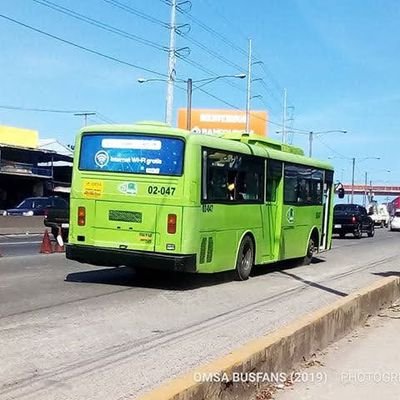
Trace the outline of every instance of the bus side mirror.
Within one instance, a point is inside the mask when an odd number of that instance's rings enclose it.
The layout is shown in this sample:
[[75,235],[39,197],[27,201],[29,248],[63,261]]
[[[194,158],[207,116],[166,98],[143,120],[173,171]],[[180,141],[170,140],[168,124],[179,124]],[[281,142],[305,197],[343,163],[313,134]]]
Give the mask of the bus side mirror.
[[341,199],[343,199],[345,195],[344,187],[343,189],[342,187],[338,189],[338,197]]

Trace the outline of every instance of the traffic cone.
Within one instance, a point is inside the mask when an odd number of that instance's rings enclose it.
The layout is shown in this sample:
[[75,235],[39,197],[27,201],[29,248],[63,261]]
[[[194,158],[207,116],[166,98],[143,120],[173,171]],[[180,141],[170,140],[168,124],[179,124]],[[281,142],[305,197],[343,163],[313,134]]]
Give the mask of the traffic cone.
[[49,235],[48,231],[46,228],[44,235],[40,249],[40,253],[47,254],[49,254],[53,252],[51,241]]
[[59,227],[58,230],[58,234],[56,238],[56,242],[54,252],[57,253],[61,253],[65,251],[64,244],[62,237],[61,227]]

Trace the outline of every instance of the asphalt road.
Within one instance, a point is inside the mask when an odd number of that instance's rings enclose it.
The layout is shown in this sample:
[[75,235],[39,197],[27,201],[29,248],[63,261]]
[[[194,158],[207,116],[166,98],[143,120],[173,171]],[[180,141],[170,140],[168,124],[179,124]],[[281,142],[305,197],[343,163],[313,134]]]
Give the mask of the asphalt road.
[[19,234],[17,235],[0,235],[0,255],[3,257],[10,257],[21,256],[34,255],[39,253],[41,242],[42,242],[43,234]]
[[233,282],[229,273],[209,276],[189,275],[156,276],[138,279],[128,268],[104,269],[66,261],[62,254],[7,257],[0,258],[0,399],[82,400],[103,399],[118,400],[135,398],[138,394],[196,366],[226,353],[251,339],[270,331],[339,298],[384,276],[400,273],[399,259],[399,233],[378,229],[374,238],[334,240],[334,250],[324,254],[311,266],[295,267],[288,264],[259,268],[248,282]]

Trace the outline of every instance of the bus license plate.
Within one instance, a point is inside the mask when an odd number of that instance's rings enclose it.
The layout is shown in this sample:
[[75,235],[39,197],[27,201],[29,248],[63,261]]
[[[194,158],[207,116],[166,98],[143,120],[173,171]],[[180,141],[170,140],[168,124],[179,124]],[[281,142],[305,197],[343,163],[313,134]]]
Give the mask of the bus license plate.
[[340,224],[336,224],[335,223],[334,228],[340,228],[343,226]]

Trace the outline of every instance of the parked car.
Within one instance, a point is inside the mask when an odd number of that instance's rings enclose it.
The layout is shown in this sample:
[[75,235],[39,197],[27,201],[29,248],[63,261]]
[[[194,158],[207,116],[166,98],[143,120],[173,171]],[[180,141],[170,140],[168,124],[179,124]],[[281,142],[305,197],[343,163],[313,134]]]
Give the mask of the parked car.
[[370,203],[367,207],[368,213],[374,222],[375,226],[386,227],[388,226],[389,219],[389,215],[386,204],[379,204],[376,202],[372,202],[374,203]]
[[333,225],[333,233],[338,234],[342,238],[348,233],[352,233],[357,239],[361,238],[363,233],[367,233],[368,237],[373,237],[375,232],[374,223],[372,219],[367,213],[365,207],[355,204],[338,204],[334,206]]
[[48,197],[29,197],[24,200],[14,208],[5,210],[3,213],[4,216],[27,216],[42,215],[46,215],[49,209],[54,208],[60,208],[67,209],[69,206],[67,201],[60,197],[56,196],[52,196]]
[[400,230],[400,209],[396,209],[395,214],[394,212],[393,218],[392,216],[389,223],[389,227],[391,231],[398,230]]

